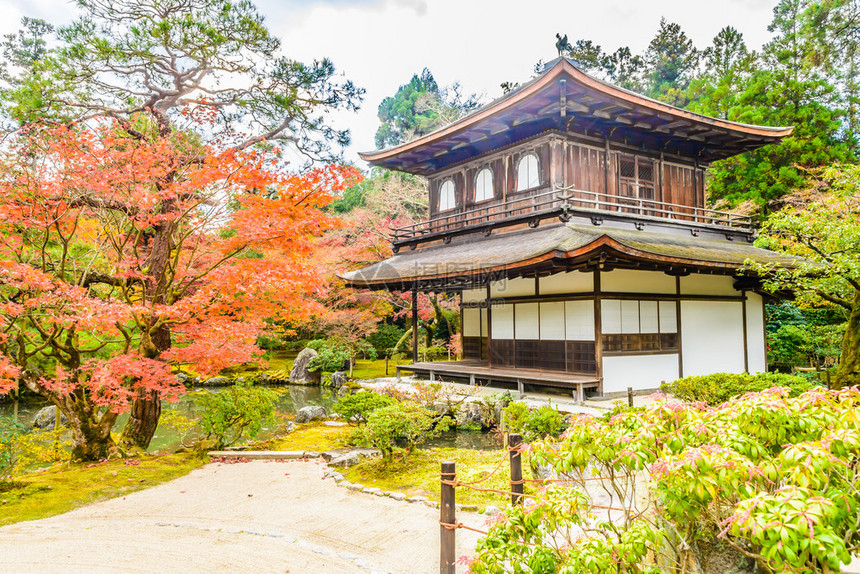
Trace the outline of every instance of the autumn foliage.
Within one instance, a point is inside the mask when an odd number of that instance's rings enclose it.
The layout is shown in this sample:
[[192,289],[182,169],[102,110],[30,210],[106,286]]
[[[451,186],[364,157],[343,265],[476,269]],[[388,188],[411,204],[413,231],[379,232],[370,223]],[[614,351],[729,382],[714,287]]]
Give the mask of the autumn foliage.
[[339,222],[319,209],[361,176],[353,167],[326,166],[301,175],[279,172],[271,151],[243,150],[218,151],[200,144],[196,137],[175,133],[165,138],[142,126],[103,121],[93,125],[27,129],[5,150],[0,170],[0,392],[7,392],[21,382],[59,406],[69,419],[78,457],[102,457],[114,447],[109,434],[117,415],[139,397],[176,398],[183,390],[171,373],[171,367],[190,362],[202,375],[213,374],[231,364],[260,360],[255,342],[271,317],[308,317],[320,307],[314,299],[321,281],[311,257],[319,236]]

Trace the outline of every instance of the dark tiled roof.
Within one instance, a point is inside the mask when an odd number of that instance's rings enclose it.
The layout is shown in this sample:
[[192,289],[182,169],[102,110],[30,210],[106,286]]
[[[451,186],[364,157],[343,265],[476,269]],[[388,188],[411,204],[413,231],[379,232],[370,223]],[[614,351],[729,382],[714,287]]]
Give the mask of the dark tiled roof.
[[609,251],[618,259],[643,262],[671,267],[686,267],[731,273],[742,267],[747,259],[762,263],[792,264],[795,260],[770,251],[758,248],[742,240],[731,241],[715,235],[698,237],[685,232],[657,232],[559,223],[537,229],[520,230],[485,237],[473,235],[457,238],[449,244],[438,244],[413,251],[403,251],[381,262],[342,276],[348,284],[358,287],[398,287],[414,281],[509,271],[567,260],[586,261],[590,254]]

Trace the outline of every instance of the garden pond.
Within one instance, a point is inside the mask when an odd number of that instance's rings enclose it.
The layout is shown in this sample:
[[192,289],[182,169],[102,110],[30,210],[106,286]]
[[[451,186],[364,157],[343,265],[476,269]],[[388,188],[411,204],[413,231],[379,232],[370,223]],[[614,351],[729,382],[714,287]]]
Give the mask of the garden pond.
[[[329,388],[303,386],[281,385],[269,387],[277,393],[275,422],[265,428],[253,440],[265,440],[278,436],[286,421],[300,409],[306,406],[316,405],[325,407],[328,413],[336,399]],[[199,398],[203,393],[222,392],[222,388],[198,388],[180,397],[178,402],[163,402],[162,419],[148,451],[156,453],[171,452],[180,446],[184,432],[171,423],[172,412],[188,419],[196,419],[200,411]],[[500,441],[494,434],[479,431],[461,430],[446,432],[422,445],[423,448],[443,448],[448,447],[477,450],[490,450],[500,448]],[[38,411],[49,403],[43,399],[31,396],[22,397],[18,405],[18,420],[29,429]],[[0,402],[0,417],[13,417],[15,407],[11,401]],[[116,433],[122,429],[128,418],[128,413],[120,415],[114,428]]]

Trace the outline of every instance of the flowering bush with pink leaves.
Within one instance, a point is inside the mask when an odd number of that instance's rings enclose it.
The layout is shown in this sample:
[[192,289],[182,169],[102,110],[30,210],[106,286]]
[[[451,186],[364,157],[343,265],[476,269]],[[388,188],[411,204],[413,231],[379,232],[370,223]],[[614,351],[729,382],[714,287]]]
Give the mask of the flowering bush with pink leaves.
[[579,415],[560,439],[532,445],[531,465],[553,471],[554,476],[528,505],[509,507],[478,544],[476,556],[470,559],[470,571],[475,574],[514,572],[602,573],[607,572],[716,572],[705,555],[716,547],[752,572],[837,572],[860,551],[860,389],[812,390],[791,398],[789,389],[779,387],[737,398],[717,406],[659,400],[644,408],[618,410],[600,417]]

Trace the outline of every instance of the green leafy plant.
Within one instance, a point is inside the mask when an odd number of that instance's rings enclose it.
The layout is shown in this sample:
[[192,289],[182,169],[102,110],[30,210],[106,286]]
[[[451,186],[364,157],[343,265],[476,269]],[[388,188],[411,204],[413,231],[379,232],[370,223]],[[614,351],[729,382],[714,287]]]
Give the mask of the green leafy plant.
[[741,374],[725,373],[716,373],[709,375],[688,377],[661,385],[661,390],[683,400],[692,401],[702,401],[712,405],[718,405],[732,398],[748,392],[758,392],[773,387],[788,387],[793,397],[816,386],[804,377],[778,373]]
[[252,438],[258,434],[264,425],[273,421],[274,405],[277,394],[269,389],[253,386],[247,383],[239,383],[222,391],[203,394],[199,401],[202,411],[200,418],[200,424],[207,437],[215,439],[215,449],[234,444],[244,437]]
[[374,410],[368,417],[366,424],[354,432],[352,439],[353,443],[366,445],[380,450],[385,460],[390,460],[396,446],[402,446],[408,454],[419,444],[449,429],[452,421],[449,417],[439,417],[433,412],[412,401],[403,401]]
[[549,404],[540,407],[536,409],[529,409],[524,402],[511,402],[503,411],[503,420],[505,425],[511,432],[521,434],[525,442],[530,442],[548,437],[558,437],[564,429],[563,415]]
[[[717,406],[660,400],[633,411],[576,416],[561,439],[532,444],[531,459],[567,480],[538,491],[536,499],[521,507],[510,507],[493,518],[488,536],[477,544],[477,555],[469,560],[473,574],[520,572],[603,573],[684,572],[694,563],[703,564],[703,548],[718,548],[723,558],[746,564],[747,571],[804,573],[836,572],[860,550],[860,418],[860,389],[825,390],[817,387],[793,398],[786,387],[776,387],[730,400]],[[608,510],[605,495],[612,497]]]
[[313,357],[310,362],[308,367],[310,371],[329,372],[333,372],[343,369],[345,365],[348,365],[352,355],[348,348],[328,340],[323,340],[319,339],[308,342],[308,347],[318,352],[317,356]]
[[18,437],[24,433],[24,428],[23,424],[11,417],[0,417],[0,481],[10,480],[18,462],[19,453],[18,448]]
[[395,404],[396,400],[388,396],[366,391],[363,391],[345,396],[332,406],[332,411],[339,413],[347,422],[366,423],[368,418],[375,410]]

